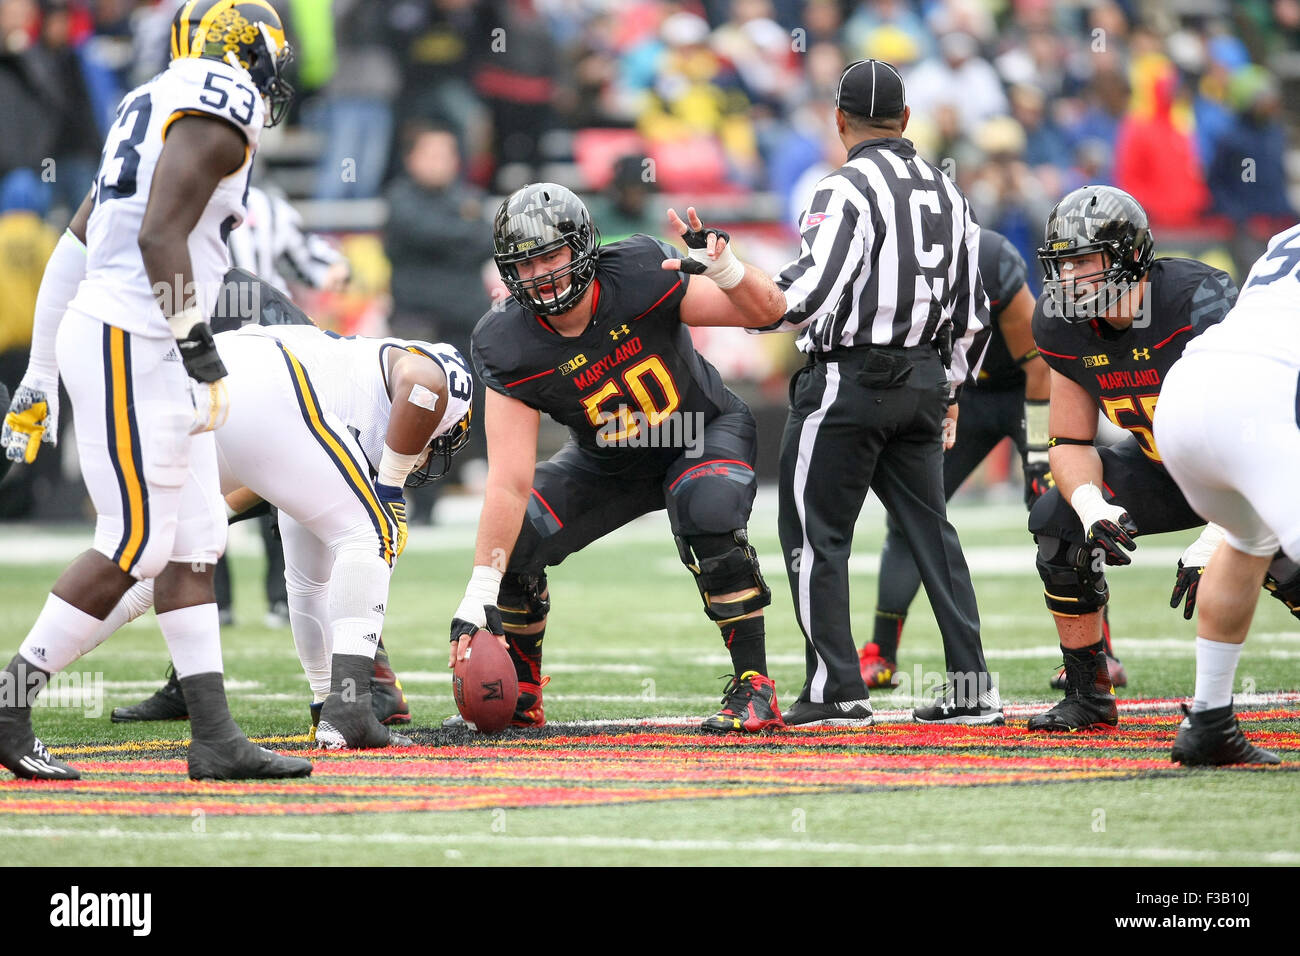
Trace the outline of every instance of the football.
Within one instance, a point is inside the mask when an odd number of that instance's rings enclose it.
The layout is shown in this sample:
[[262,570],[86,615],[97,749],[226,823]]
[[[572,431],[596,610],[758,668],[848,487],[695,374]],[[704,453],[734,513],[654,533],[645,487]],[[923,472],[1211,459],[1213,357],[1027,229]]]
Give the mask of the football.
[[453,673],[453,687],[455,700],[461,716],[481,733],[497,733],[508,726],[514,713],[518,698],[518,683],[514,664],[508,652],[496,635],[485,629],[480,629],[471,637],[469,649],[463,661],[457,661]]

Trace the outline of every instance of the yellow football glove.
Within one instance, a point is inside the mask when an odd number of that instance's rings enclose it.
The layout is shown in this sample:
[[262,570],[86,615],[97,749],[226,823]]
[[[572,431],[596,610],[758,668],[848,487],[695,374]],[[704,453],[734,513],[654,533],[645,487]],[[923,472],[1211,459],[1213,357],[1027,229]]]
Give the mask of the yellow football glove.
[[384,508],[395,530],[393,545],[394,551],[394,556],[400,556],[406,545],[408,537],[408,529],[406,511],[406,505],[402,488],[381,483],[376,483],[375,487],[380,503]]
[[45,391],[25,386],[18,387],[0,433],[0,444],[4,445],[6,457],[11,461],[31,464],[35,460],[42,440],[54,444],[56,424],[55,416],[50,414],[50,404]]

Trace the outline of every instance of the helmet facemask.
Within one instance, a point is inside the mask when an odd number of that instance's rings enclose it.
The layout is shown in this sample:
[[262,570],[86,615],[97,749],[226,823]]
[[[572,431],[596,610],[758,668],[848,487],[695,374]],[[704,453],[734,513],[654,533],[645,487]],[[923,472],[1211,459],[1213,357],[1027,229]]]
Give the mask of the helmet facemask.
[[[1119,304],[1138,278],[1121,260],[1113,242],[1099,242],[1051,253],[1039,252],[1044,275],[1043,291],[1047,293],[1057,310],[1057,315],[1069,323],[1084,323],[1106,315]],[[1063,264],[1092,253],[1100,253],[1104,264],[1100,271],[1078,274],[1072,269],[1062,269]]]
[[424,458],[408,476],[405,482],[406,487],[419,487],[443,477],[449,472],[453,456],[465,447],[469,443],[472,412],[472,407],[447,433],[434,439],[425,451]]
[[[571,309],[585,292],[594,276],[595,259],[585,257],[566,240],[561,239],[538,250],[528,250],[529,254],[499,255],[495,257],[500,275],[514,298],[526,307],[540,314],[559,315]],[[518,264],[526,260],[546,255],[567,245],[574,254],[569,262],[556,269],[540,273],[526,279],[519,277]],[[569,284],[561,291],[557,291],[561,281],[567,279]]]
[[[292,47],[286,42],[280,45],[264,23],[257,23],[262,42],[253,49],[247,69],[256,87],[262,94],[266,105],[264,127],[272,127],[282,121],[296,93],[295,89],[284,77],[284,72],[294,59]],[[232,51],[225,57],[234,66],[242,66]]]

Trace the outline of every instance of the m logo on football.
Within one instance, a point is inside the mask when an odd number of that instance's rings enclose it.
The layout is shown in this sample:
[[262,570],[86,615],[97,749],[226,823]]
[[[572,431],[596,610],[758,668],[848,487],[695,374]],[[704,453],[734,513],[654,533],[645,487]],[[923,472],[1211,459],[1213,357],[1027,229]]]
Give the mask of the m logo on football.
[[482,701],[503,700],[505,697],[502,680],[498,680],[481,682],[482,696]]

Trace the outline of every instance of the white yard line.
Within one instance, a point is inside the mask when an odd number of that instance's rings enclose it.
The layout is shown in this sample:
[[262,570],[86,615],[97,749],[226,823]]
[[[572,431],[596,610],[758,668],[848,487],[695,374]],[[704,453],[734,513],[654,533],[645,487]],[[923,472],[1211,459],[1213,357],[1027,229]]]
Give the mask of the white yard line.
[[1163,847],[1109,847],[1092,844],[1071,845],[940,843],[881,844],[787,839],[748,839],[741,841],[718,839],[665,839],[591,836],[512,836],[505,834],[414,834],[407,832],[380,832],[359,834],[257,830],[220,830],[216,824],[207,832],[139,832],[114,827],[86,829],[68,827],[0,828],[0,838],[56,839],[61,838],[149,842],[192,842],[257,843],[270,841],[295,844],[342,845],[416,845],[446,848],[500,846],[679,852],[774,852],[822,855],[849,854],[877,859],[900,856],[960,855],[966,857],[1016,857],[1216,863],[1242,862],[1293,865],[1300,863],[1300,853],[1289,851],[1186,849]]

